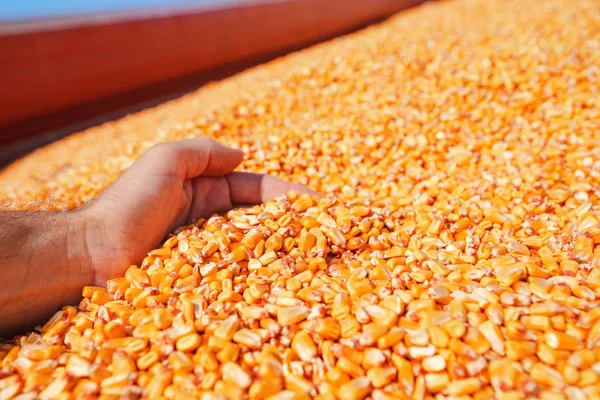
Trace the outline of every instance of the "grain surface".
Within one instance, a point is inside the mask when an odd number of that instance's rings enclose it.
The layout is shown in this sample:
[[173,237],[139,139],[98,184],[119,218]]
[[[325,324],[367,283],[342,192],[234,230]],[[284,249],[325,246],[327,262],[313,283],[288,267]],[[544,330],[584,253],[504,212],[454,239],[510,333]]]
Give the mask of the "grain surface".
[[0,398],[35,398],[144,398],[357,399],[600,399],[600,161],[600,3],[594,0],[452,0],[428,4],[398,15],[379,25],[281,59],[168,104],[76,135],[34,153],[4,171],[0,178],[4,206],[8,208],[72,209],[86,202],[109,184],[152,144],[205,135],[247,152],[242,170],[271,173],[325,193],[324,200],[294,195],[180,228],[166,243],[105,288],[85,287],[81,305],[62,309],[40,331],[0,345]]

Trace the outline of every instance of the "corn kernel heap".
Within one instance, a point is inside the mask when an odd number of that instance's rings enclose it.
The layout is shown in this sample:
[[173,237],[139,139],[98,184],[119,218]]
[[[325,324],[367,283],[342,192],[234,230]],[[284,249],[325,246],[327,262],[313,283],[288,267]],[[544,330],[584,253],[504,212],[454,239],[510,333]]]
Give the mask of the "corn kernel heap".
[[[248,152],[243,170],[269,173],[304,184],[328,196],[320,200],[294,194],[253,208],[232,211],[178,230],[160,249],[151,251],[140,266],[130,266],[124,277],[108,282],[108,288],[84,287],[81,305],[60,310],[40,331],[0,345],[0,398],[103,398],[302,399],[312,397],[323,399],[600,399],[600,93],[600,3],[594,0],[524,2],[520,0],[454,0],[418,7],[378,26],[296,54],[166,105],[78,135],[34,154],[5,171],[0,178],[6,207],[64,209],[77,207],[98,193],[154,143],[205,135]],[[205,98],[221,102],[207,111],[200,106]]]

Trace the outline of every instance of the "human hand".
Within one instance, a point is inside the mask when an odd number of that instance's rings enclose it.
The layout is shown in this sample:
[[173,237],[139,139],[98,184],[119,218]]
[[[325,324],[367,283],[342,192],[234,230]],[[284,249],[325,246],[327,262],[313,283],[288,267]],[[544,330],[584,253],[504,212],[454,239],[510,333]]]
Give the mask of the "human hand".
[[116,181],[79,211],[79,216],[84,223],[85,244],[91,269],[88,284],[105,285],[106,281],[122,275],[130,264],[139,263],[149,250],[156,248],[169,232],[196,219],[239,206],[263,202],[293,190],[300,193],[315,193],[300,185],[289,183],[271,176],[250,173],[232,172],[242,161],[244,155],[241,151],[226,147],[209,138],[199,138],[178,142],[162,143],[151,148]]

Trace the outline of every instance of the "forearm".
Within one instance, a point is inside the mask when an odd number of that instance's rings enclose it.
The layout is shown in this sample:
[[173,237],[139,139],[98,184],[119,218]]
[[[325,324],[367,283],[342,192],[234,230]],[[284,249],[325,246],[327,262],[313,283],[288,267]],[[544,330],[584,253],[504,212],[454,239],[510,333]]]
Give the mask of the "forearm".
[[89,283],[92,278],[88,260],[84,222],[75,212],[0,212],[0,336],[7,336],[43,323],[45,319],[65,304],[75,304],[79,300],[82,286]]

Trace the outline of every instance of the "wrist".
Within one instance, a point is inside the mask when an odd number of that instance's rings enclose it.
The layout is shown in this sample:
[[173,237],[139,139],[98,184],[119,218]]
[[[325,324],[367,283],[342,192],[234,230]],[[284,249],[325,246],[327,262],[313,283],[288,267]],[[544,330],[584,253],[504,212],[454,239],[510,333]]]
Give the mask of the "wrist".
[[121,272],[115,274],[116,269],[120,271],[122,266],[128,267],[130,263],[129,250],[124,244],[122,231],[118,226],[119,218],[110,224],[107,223],[115,209],[114,205],[106,199],[99,201],[94,198],[91,202],[69,214],[71,235],[73,239],[69,246],[72,250],[72,254],[78,255],[79,259],[74,265],[79,265],[79,275],[85,285],[105,286],[108,280],[121,276]]
[[94,267],[90,244],[91,240],[97,233],[97,224],[90,219],[90,215],[84,207],[73,211],[65,212],[62,216],[64,220],[67,241],[66,239],[63,249],[70,279],[70,285],[75,286],[80,293],[83,286],[94,284]]

